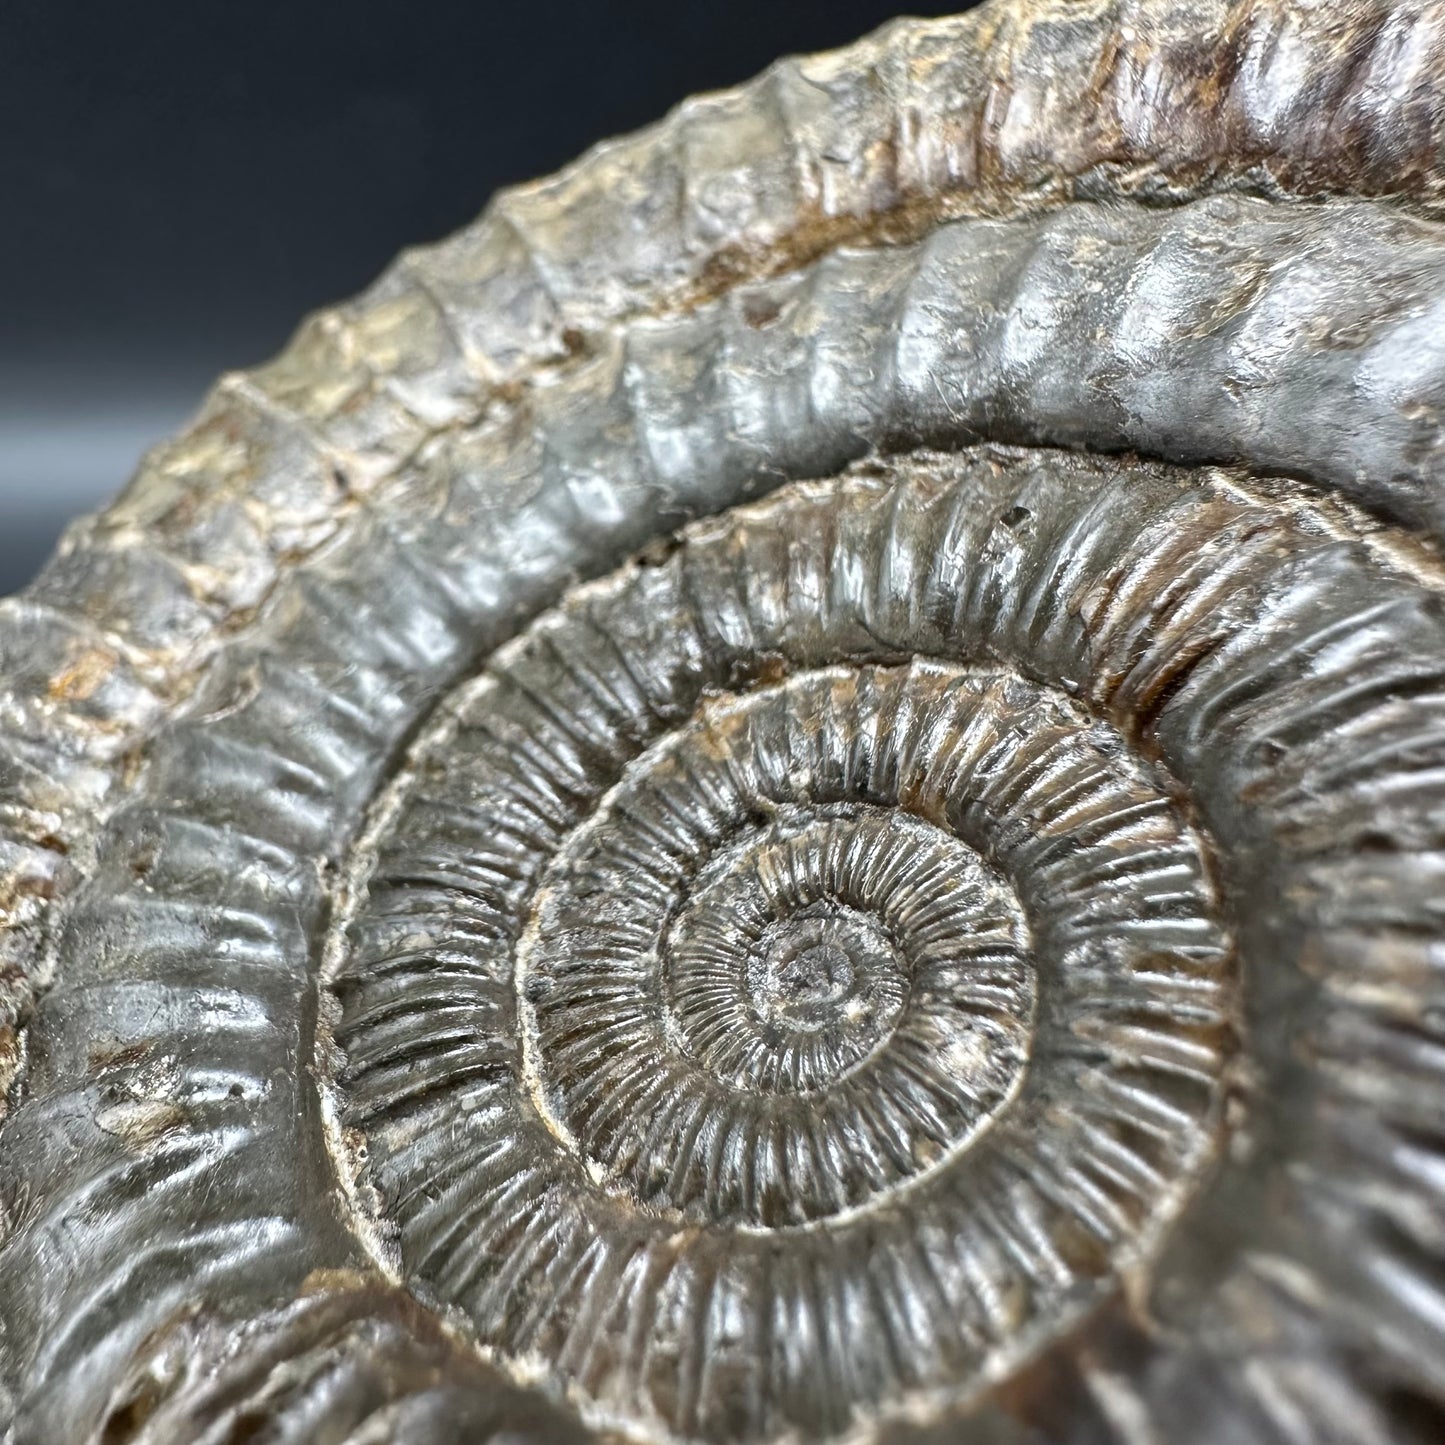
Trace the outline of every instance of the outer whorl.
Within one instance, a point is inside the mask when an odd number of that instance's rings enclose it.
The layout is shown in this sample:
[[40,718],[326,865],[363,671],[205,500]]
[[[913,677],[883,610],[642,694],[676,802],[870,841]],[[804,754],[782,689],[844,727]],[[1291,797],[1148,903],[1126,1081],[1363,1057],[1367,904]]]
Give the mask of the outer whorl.
[[0,606],[0,1083],[0,1438],[31,1442],[869,1441],[1409,1445],[1445,1433],[1445,109],[1445,7],[1437,3],[1016,0],[949,21],[900,23],[840,54],[788,63],[494,203],[473,229],[402,261],[357,303],[313,318],[277,363],[222,382],[193,428],[155,453],[112,509],[80,525],[33,588]]

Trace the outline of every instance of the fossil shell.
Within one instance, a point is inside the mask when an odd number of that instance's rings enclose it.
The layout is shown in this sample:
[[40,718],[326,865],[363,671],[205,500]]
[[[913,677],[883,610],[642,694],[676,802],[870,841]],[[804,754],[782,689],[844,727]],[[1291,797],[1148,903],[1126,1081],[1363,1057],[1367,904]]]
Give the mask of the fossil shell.
[[1015,0],[953,20],[900,23],[840,54],[790,62],[494,203],[473,229],[405,258],[357,303],[313,318],[277,363],[222,382],[200,416],[0,614],[0,1072],[0,1439],[30,1442],[871,1441],[1408,1445],[1445,1433],[1445,80],[1445,7],[1437,3]]

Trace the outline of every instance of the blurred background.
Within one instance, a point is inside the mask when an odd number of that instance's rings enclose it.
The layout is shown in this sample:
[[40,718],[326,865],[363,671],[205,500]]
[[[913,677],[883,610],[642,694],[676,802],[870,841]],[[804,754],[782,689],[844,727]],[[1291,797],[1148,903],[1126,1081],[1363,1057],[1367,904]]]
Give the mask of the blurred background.
[[[438,238],[474,217],[495,188],[556,169],[599,138],[651,122],[688,93],[744,81],[780,54],[846,44],[890,18],[904,0],[729,0],[725,3],[486,0],[345,0],[138,0],[3,0],[0,11],[0,593],[24,584],[46,558],[67,518],[94,507],[122,486],[143,451],[183,423],[219,371],[256,364],[278,350],[305,312],[361,290],[403,245]],[[909,13],[940,14],[969,7],[958,1]]]

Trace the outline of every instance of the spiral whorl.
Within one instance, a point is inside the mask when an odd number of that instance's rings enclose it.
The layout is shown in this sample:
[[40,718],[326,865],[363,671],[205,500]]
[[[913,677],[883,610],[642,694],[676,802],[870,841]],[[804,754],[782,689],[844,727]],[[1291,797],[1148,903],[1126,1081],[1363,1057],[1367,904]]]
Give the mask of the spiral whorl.
[[999,0],[964,19],[903,23],[841,55],[792,62],[496,203],[473,229],[404,261],[358,303],[315,318],[278,363],[225,381],[202,414],[0,619],[0,1404],[5,1445],[167,1445],[272,1440],[936,1445],[1427,1445],[1445,1434],[1445,911],[1445,230],[1445,10],[1434,0]]
[[[1376,927],[1385,886],[1401,947],[1429,897],[1380,869],[1369,798],[1394,797],[1433,753],[1440,582],[1281,482],[997,448],[876,463],[700,524],[543,616],[441,705],[381,802],[350,867],[332,945],[339,1124],[366,1145],[358,1196],[397,1271],[427,1298],[458,1307],[498,1353],[580,1390],[584,1410],[649,1435],[743,1441],[968,1406],[994,1378],[1048,1349],[1125,1281],[1151,1277],[1159,1308],[1173,1309],[1201,1238],[1225,1239],[1242,1195],[1312,1179],[1346,1191],[1351,1085],[1326,1070],[1305,1082],[1298,1060],[1363,1022],[1345,955],[1327,966],[1322,949]],[[1310,1249],[1324,1273],[1341,1273],[1325,1228]],[[1229,1151],[1275,1162],[1220,1173]],[[1320,792],[1300,780],[1340,775],[1352,785]],[[1256,992],[1240,1013],[1240,970]],[[1230,1146],[1241,1105],[1252,1122]]]

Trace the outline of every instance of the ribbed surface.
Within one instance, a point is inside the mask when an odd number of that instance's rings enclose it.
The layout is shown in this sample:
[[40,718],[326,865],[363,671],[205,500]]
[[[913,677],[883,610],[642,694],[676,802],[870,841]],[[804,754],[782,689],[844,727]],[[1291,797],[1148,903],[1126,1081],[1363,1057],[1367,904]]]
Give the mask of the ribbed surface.
[[8,773],[0,782],[6,873],[17,885],[0,918],[0,1078],[9,1070],[7,1027],[28,996],[44,900],[70,877],[64,853],[87,843],[98,806],[114,806],[115,758],[140,746],[211,658],[296,563],[352,524],[361,498],[386,489],[438,437],[513,406],[535,379],[571,370],[606,334],[642,316],[686,308],[754,277],[789,270],[839,245],[911,237],[949,214],[1052,206],[1075,196],[1176,200],[1246,185],[1307,195],[1387,194],[1439,209],[1445,129],[1431,81],[1445,66],[1445,10],[1434,0],[1245,1],[1197,8],[1170,0],[1095,0],[1082,4],[1016,2],[946,20],[901,22],[837,54],[783,62],[744,88],[688,101],[660,126],[599,148],[560,176],[499,195],[476,225],[440,245],[409,253],[362,299],[311,319],[275,364],[222,382],[190,431],[153,453],[117,507],[72,531],[62,555],[25,597],[2,604]]
[[[1387,1224],[1365,1201],[1378,1160],[1345,1165],[1349,1087],[1301,1061],[1340,1028],[1358,1045],[1378,1030],[1350,973],[1402,955],[1436,909],[1418,868],[1434,853],[1442,671],[1437,578],[1425,593],[1284,487],[1272,495],[1147,468],[994,451],[787,493],[691,532],[673,552],[587,590],[502,653],[424,737],[359,861],[360,907],[339,976],[346,1116],[368,1136],[369,1171],[408,1278],[467,1309],[484,1338],[555,1367],[603,1410],[712,1439],[759,1439],[805,1419],[831,1427],[948,1384],[967,1399],[975,1373],[1036,1351],[1126,1262],[1151,1253],[1209,1150],[1231,1033],[1228,973],[1198,855],[1142,760],[1159,752],[1204,816],[1246,938],[1249,1167],[1221,1170],[1160,1266],[1160,1308],[1209,1252],[1220,1278],[1192,1317],[1212,1366],[1290,1279],[1312,1299],[1313,1350],[1353,1335],[1360,1257],[1340,1251],[1336,1231]],[[850,920],[859,897],[837,870],[832,828],[873,828],[880,807],[955,835],[1015,889],[1031,929],[1025,973],[994,945],[988,1004],[1028,1041],[1021,1091],[974,1146],[946,1130],[951,1088],[927,1094],[933,1068],[956,1086],[989,1078],[941,1048],[913,1078],[933,1106],[931,1140],[882,1081],[855,1094],[850,1059],[788,1143],[788,1105],[759,1074],[719,1081],[673,1009],[683,966],[719,881],[727,879],[731,1004],[756,1009],[750,947],[801,898]],[[794,862],[778,914],[749,924],[750,864],[781,830],[814,860],[819,884]],[[1381,863],[1349,822],[1367,793],[1377,829],[1413,859],[1388,887],[1393,927],[1380,933]],[[1378,1283],[1371,1317],[1418,1341],[1429,1317]],[[1333,1183],[1267,1220],[1238,1212],[1325,1169]],[[1103,720],[1080,731],[1071,708],[988,670],[1001,665],[1071,694]],[[1383,1036],[1355,1074],[1403,1100]],[[1337,971],[1319,959],[1322,930],[1371,941]],[[917,838],[893,885],[928,884],[927,850]],[[1350,773],[1359,792],[1292,788],[1296,765],[1310,778]],[[851,959],[888,975],[895,963],[854,932]],[[1429,1215],[1428,1169],[1391,1213]],[[876,1058],[906,1041],[910,999]],[[1388,1368],[1436,1374],[1407,1348]],[[1341,1196],[1328,1231],[1300,1227]],[[1212,1415],[1172,1438],[1214,1439]],[[1265,1306],[1246,1285],[1256,1269],[1272,1281]],[[678,1235],[678,1215],[726,1230]],[[770,1179],[795,1213],[767,1213]],[[737,1020],[715,1037],[751,1047]],[[1113,1390],[1147,1391],[1136,1367]],[[1434,1043],[1406,1049],[1429,1072]]]
[[[790,1428],[841,1429],[854,1413],[946,1386],[964,1394],[1030,1340],[1065,1328],[1116,1267],[1154,1239],[1208,1148],[1229,1041],[1229,959],[1195,843],[1148,770],[1127,762],[1119,734],[1019,678],[921,662],[878,669],[857,660],[919,647],[943,655],[978,633],[964,599],[938,590],[934,554],[887,553],[882,536],[915,523],[908,493],[864,486],[789,500],[592,591],[510,647],[418,749],[413,787],[381,839],[339,988],[344,1121],[366,1133],[372,1170],[408,1276],[465,1308],[486,1341],[552,1362],[607,1410],[688,1436],[758,1439]],[[760,669],[805,671],[740,699],[710,695]],[[930,496],[932,510],[965,511],[963,497]]]
[[[426,1246],[398,1242],[415,1287],[447,1293],[601,1419],[661,1419],[718,1439],[967,1394],[985,1361],[1035,1361],[972,1417],[982,1439],[1397,1440],[1440,1433],[1440,1087],[1442,621],[1438,567],[1399,522],[1439,538],[1444,364],[1439,4],[1191,4],[997,6],[959,21],[903,24],[839,57],[789,64],[495,204],[476,229],[404,261],[361,302],[312,321],[279,363],[222,385],[204,415],[0,617],[1,845],[0,1077],[20,1063],[14,1021],[30,1008],[23,1087],[0,1136],[3,1358],[21,1442],[82,1439],[127,1408],[122,1385],[184,1309],[256,1315],[255,1349],[315,1270],[366,1270],[407,1210],[430,1211]],[[1000,1045],[974,1097],[951,1092],[876,1134],[910,1141],[863,1176],[814,1142],[802,1202],[775,1202],[773,1166],[648,1097],[673,1173],[645,1178],[637,1099],[597,1049],[605,1100],[566,1086],[591,1056],[569,967],[587,925],[546,871],[571,860],[619,897],[687,833],[647,838],[633,860],[584,853],[578,808],[607,819],[666,757],[728,734],[862,773],[841,732],[798,735],[795,716],[831,716],[837,667],[863,697],[975,698],[977,718],[1020,709],[1018,766],[1045,788],[1103,747],[1099,779],[1149,794],[1116,868],[1078,866],[1041,908],[1018,876],[1030,843],[896,790],[821,804],[794,778],[738,835],[709,841],[640,1019],[710,1089],[793,1104],[883,1067],[920,1011],[901,886],[945,921],[988,919],[990,1008],[961,984],[944,1042],[968,1056],[986,1021]],[[344,1197],[323,1152],[315,989],[323,933],[359,829],[439,697],[482,668],[461,739],[530,716],[481,750],[519,785],[482,838],[464,797],[432,799],[435,848],[395,887],[463,932],[446,956],[403,907],[353,958],[395,962],[370,1047],[351,1038],[356,1116],[390,1148],[440,1151],[416,1198],[387,1184],[384,1151]],[[812,1237],[984,1159],[1055,1072],[1134,1123],[1104,1182],[1031,1154],[988,1258],[1019,1290],[913,1267],[844,1290],[849,1259],[688,1275],[687,1256],[595,1251],[636,1213]],[[452,1062],[465,1089],[500,1089],[524,1033],[539,1046],[523,1069],[587,1208],[513,1212],[514,1234],[482,1253],[453,1211],[478,1152],[401,1134]],[[1109,948],[1063,970],[1040,924],[1057,908],[1144,948],[1187,874],[1191,916],[1238,933],[1244,1025],[1234,1068],[1222,963],[1195,989],[1162,968],[1136,993]],[[984,439],[1248,464],[1256,477],[996,450],[910,459],[703,526],[670,561],[672,528],[866,456]],[[488,658],[547,607],[655,542],[604,623],[575,591],[525,694],[502,694],[518,653]],[[672,1288],[696,1335],[640,1339],[626,1302]],[[481,958],[508,959],[519,937],[536,999],[472,997]],[[521,1192],[466,1201],[499,1221],[535,1178],[503,1129],[482,1166]],[[1133,1311],[1114,1297],[1078,1340],[1039,1352],[1127,1262]],[[733,1337],[744,1304],[777,1290],[798,1308],[770,1316],[762,1354]],[[876,736],[926,756],[932,715],[900,705]],[[1375,519],[1257,474],[1271,470],[1350,495]],[[596,965],[628,974],[642,938],[606,937]],[[722,896],[796,923],[753,938]],[[1034,756],[1024,741],[1052,716],[1080,733]],[[862,1311],[889,1323],[868,1357],[844,1325]],[[298,1393],[285,1429],[352,1403]],[[585,709],[621,731],[557,733],[589,686]],[[698,695],[700,658],[727,659],[713,703]],[[1218,1118],[1229,1139],[1206,1183],[1195,1178]],[[718,970],[736,951],[753,960],[724,999]],[[924,886],[941,874],[974,880],[945,901]],[[505,1310],[538,1278],[558,1291]],[[898,1250],[940,1249],[898,1225]],[[333,1140],[349,1172],[365,1139]],[[1166,1249],[1159,1232],[1196,1191]]]

